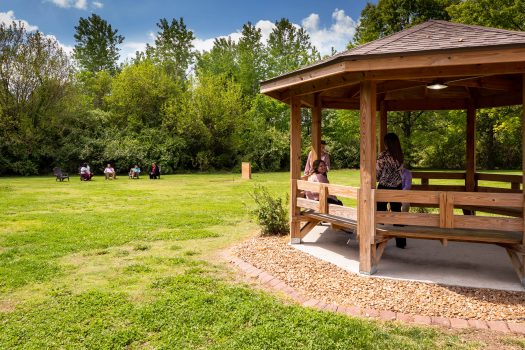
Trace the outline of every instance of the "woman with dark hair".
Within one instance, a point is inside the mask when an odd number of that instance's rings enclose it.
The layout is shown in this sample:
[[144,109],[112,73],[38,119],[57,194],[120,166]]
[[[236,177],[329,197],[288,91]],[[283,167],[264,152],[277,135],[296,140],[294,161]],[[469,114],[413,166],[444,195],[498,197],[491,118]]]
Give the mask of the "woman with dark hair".
[[[312,182],[325,183],[329,183],[328,179],[326,175],[327,169],[326,163],[322,160],[318,160],[313,161],[312,170],[312,174],[309,176],[308,181]],[[341,201],[337,199],[337,197],[330,194],[326,201],[331,204],[344,205]],[[306,191],[306,195],[307,199],[319,201],[319,193],[314,192]]]
[[[386,150],[379,154],[376,164],[376,179],[378,183],[378,189],[401,190],[402,188],[402,175],[404,167],[404,158],[399,139],[395,133],[387,133],[384,138]],[[402,204],[399,202],[390,202],[390,210],[393,212],[400,212]],[[396,246],[399,248],[406,248],[406,238],[396,238]],[[387,202],[377,202],[377,211],[387,211]]]

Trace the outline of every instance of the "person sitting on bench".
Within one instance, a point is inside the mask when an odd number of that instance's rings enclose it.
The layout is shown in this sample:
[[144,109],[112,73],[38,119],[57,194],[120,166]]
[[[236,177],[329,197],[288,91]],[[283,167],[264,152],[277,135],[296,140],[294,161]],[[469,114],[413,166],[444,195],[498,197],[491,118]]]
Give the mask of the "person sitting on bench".
[[134,167],[130,169],[129,176],[130,178],[134,179],[138,179],[140,174],[141,170],[138,166],[139,165],[135,165]]
[[116,179],[116,173],[114,169],[111,165],[112,164],[107,164],[107,166],[104,170],[105,179],[107,180],[110,179]]
[[[328,179],[326,175],[327,170],[326,163],[322,160],[317,159],[313,163],[312,169],[313,173],[309,176],[308,181],[312,182],[325,183],[329,183]],[[330,204],[343,205],[341,201],[337,199],[337,196],[329,195],[326,201]],[[306,191],[306,195],[307,199],[319,201],[319,193],[308,191]]]
[[160,177],[160,168],[155,164],[157,163],[152,163],[152,165],[150,173],[150,179],[158,179],[156,178]]
[[90,168],[88,164],[87,163],[83,163],[80,169],[80,175],[81,181],[88,181],[92,179],[93,175],[93,174],[90,170]]

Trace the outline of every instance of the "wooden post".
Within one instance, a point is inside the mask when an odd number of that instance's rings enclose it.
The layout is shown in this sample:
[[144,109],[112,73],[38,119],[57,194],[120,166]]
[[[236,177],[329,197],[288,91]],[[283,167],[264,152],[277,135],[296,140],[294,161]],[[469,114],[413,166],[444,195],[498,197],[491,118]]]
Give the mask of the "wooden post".
[[381,101],[380,106],[380,124],[379,149],[380,153],[386,149],[384,142],[384,138],[387,133],[388,126],[388,112],[386,108],[386,105],[384,101]]
[[[524,198],[523,213],[525,213],[525,73],[522,76],[522,178],[523,192]],[[521,216],[524,218],[524,234],[522,238],[522,245],[525,245],[525,214]],[[521,263],[522,269],[525,268],[525,256],[521,256]],[[521,282],[525,287],[525,278],[522,278]]]
[[375,186],[376,146],[376,81],[362,81],[360,89],[360,187],[358,225],[360,253],[360,264],[359,269],[362,274],[372,274],[376,272],[376,268],[374,259],[375,255],[375,202],[373,198],[372,190]]
[[476,117],[476,109],[472,100],[469,100],[467,108],[467,114],[466,137],[466,175],[465,184],[467,192],[472,192],[476,191],[476,180],[475,175],[476,169],[475,146]]
[[295,96],[292,96],[291,101],[290,135],[290,184],[291,188],[290,203],[290,239],[292,244],[301,243],[300,222],[298,218],[300,211],[297,205],[297,186],[296,182],[301,176],[301,158],[301,106],[300,99]]
[[318,92],[315,96],[315,101],[314,106],[312,109],[312,122],[311,135],[312,151],[312,155],[311,162],[313,163],[315,160],[320,159],[321,153],[320,155],[321,141],[321,121],[322,117],[321,116],[322,112],[320,96]]
[[325,184],[321,184],[320,188],[319,199],[319,212],[324,214],[328,214],[329,212],[329,205],[327,201],[328,199],[328,188]]
[[242,173],[241,178],[244,179],[251,179],[251,164],[248,162],[242,162]]

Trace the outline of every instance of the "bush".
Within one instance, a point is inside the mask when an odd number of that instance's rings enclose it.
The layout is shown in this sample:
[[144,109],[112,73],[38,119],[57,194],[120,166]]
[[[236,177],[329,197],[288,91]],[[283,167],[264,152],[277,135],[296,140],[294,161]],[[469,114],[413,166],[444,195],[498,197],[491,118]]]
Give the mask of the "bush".
[[283,235],[289,233],[288,213],[285,207],[288,198],[283,202],[282,198],[278,197],[272,197],[266,188],[262,186],[256,186],[250,194],[254,201],[255,201],[256,207],[252,212],[256,221],[261,227],[262,231],[262,235]]

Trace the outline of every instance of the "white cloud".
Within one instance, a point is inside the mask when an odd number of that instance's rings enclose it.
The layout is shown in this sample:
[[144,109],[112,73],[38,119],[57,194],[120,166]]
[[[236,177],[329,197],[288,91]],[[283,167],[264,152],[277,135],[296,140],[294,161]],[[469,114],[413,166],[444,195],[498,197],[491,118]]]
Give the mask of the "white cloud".
[[70,1],[68,0],[51,0],[51,2],[58,6],[62,8],[66,8],[70,7]]
[[[86,0],[47,0],[59,7],[64,8],[74,8],[82,10],[87,10],[88,8],[88,1]],[[105,5],[100,1],[94,1],[91,3],[93,8],[101,8]]]
[[87,9],[87,1],[85,0],[77,0],[74,4],[73,6],[78,9]]
[[0,23],[2,23],[8,25],[12,24],[13,21],[18,22],[16,23],[20,22],[25,29],[30,32],[38,30],[38,26],[30,25],[27,21],[18,19],[15,16],[13,11],[8,11],[6,12],[0,12]]
[[273,30],[275,28],[275,24],[272,22],[268,20],[259,20],[255,25],[256,28],[261,30],[262,38],[263,39],[261,39],[263,43],[266,43],[268,39],[270,34]]
[[344,51],[347,45],[353,38],[357,24],[353,19],[345,14],[344,10],[335,9],[332,15],[332,25],[328,28],[319,28],[319,15],[313,14],[302,20],[303,27],[310,36],[312,44],[320,51],[321,55],[331,54],[332,47],[338,51]]

